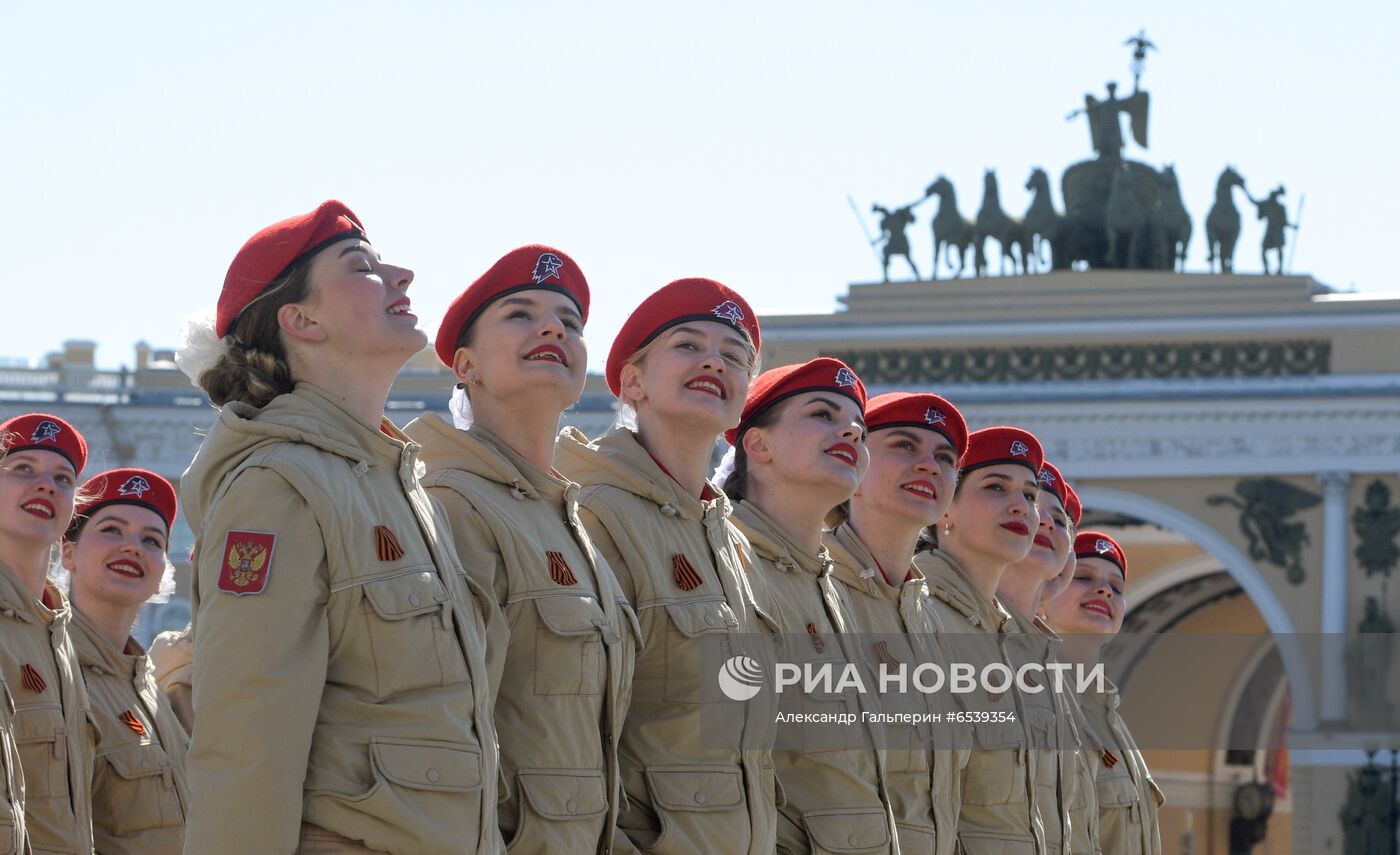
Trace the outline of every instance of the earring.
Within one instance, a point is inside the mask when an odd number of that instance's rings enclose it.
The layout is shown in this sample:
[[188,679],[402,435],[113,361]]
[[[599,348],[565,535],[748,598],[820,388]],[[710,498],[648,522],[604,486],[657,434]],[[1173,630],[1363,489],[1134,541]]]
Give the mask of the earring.
[[482,385],[482,381],[478,374],[473,373],[468,376],[468,383],[474,386],[478,386]]
[[951,521],[945,521],[943,529],[944,536],[951,534],[952,528]]

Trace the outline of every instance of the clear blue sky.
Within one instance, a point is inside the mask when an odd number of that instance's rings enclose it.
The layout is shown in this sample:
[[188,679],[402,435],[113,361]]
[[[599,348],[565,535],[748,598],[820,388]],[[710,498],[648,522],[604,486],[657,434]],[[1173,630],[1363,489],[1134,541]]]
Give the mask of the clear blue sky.
[[[129,364],[135,340],[172,347],[183,314],[214,302],[229,260],[245,238],[264,224],[337,196],[359,213],[384,257],[416,269],[415,306],[430,334],[447,302],[506,249],[534,241],[556,244],[579,260],[594,287],[590,364],[600,366],[618,325],[644,295],[677,275],[709,275],[733,285],[761,310],[831,307],[850,282],[878,279],[879,270],[845,200],[909,202],[940,172],[953,178],[965,216],[980,205],[982,169],[999,170],[1004,208],[1019,216],[1029,201],[1022,187],[1032,166],[1044,166],[1056,185],[1064,166],[1091,155],[1085,123],[1064,116],[1112,78],[1131,88],[1124,38],[1144,27],[1162,50],[1150,57],[1142,85],[1153,95],[1149,151],[1129,145],[1128,155],[1155,165],[1174,163],[1197,228],[1189,264],[1204,269],[1204,219],[1220,168],[1234,163],[1257,196],[1285,182],[1292,211],[1307,196],[1294,269],[1344,289],[1394,290],[1396,137],[1400,84],[1394,50],[1400,4],[1182,1],[1130,12],[1123,3],[1031,2],[641,2],[180,2],[8,4],[3,15],[4,175],[0,211],[13,298],[0,319],[0,355],[37,359],[69,337],[98,340],[100,365]],[[1260,225],[1239,197],[1246,223],[1236,258],[1240,271],[1259,270]],[[916,259],[926,271],[930,254],[927,204],[911,232]]]

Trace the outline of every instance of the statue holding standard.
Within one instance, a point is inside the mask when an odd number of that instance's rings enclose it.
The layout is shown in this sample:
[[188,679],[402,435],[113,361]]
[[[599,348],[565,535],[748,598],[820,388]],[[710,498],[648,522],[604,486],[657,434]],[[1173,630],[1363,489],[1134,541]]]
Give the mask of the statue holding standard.
[[[1284,185],[1279,185],[1263,200],[1256,199],[1245,192],[1251,202],[1256,206],[1258,219],[1265,221],[1265,233],[1262,244],[1261,257],[1265,274],[1274,273],[1282,276],[1284,270],[1285,228],[1296,228],[1296,224],[1287,222],[1286,208],[1280,198],[1286,193]],[[1271,270],[1269,256],[1271,250],[1275,251],[1277,258],[1277,270]]]
[[880,228],[884,239],[883,254],[883,274],[885,283],[889,283],[889,268],[891,257],[898,255],[904,257],[912,270],[916,280],[921,279],[911,255],[909,242],[906,230],[915,221],[911,205],[891,210],[877,204],[872,207],[872,211],[881,215]]

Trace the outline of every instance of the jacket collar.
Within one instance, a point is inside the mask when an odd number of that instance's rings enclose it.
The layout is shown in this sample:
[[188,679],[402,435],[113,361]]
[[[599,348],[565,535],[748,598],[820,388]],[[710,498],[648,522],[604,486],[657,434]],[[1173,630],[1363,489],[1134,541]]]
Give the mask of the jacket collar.
[[603,485],[614,486],[657,504],[666,515],[695,520],[711,517],[724,518],[732,512],[729,500],[721,491],[715,490],[715,499],[702,500],[686,493],[675,480],[665,473],[629,429],[615,428],[591,444],[577,429],[567,428],[560,435],[557,455],[558,465],[566,477],[584,486]]
[[1011,615],[995,600],[988,600],[973,587],[951,556],[935,548],[915,556],[915,563],[927,577],[931,595],[963,614],[972,625],[993,632],[1016,631],[1015,623]]
[[28,621],[47,625],[56,620],[68,620],[71,615],[71,608],[65,594],[50,580],[46,580],[43,599],[36,599],[31,592],[7,566],[0,564],[0,607],[11,609]]
[[757,556],[774,563],[779,567],[790,572],[802,570],[820,577],[832,567],[832,560],[826,547],[822,546],[817,556],[806,553],[794,544],[777,526],[771,519],[750,502],[741,500],[734,507],[733,519],[747,537]]
[[526,459],[489,430],[475,423],[466,430],[457,429],[435,414],[429,413],[415,420],[405,428],[408,437],[422,446],[421,456],[430,472],[445,468],[459,469],[508,487],[520,499],[544,499],[556,504],[564,501],[566,493],[575,486],[571,482],[553,473],[542,470]]
[[117,650],[101,637],[96,628],[81,611],[74,609],[72,624],[76,631],[72,633],[72,640],[81,665],[86,668],[93,668],[131,680],[136,676],[137,668],[145,662],[146,651],[132,638],[128,638],[125,650]]
[[904,586],[911,584],[922,585],[925,581],[924,575],[916,565],[911,564],[903,580],[893,585],[887,584],[881,577],[880,568],[872,553],[848,521],[843,523],[829,533],[825,541],[831,552],[834,568],[833,575],[848,586],[867,595],[898,603]]

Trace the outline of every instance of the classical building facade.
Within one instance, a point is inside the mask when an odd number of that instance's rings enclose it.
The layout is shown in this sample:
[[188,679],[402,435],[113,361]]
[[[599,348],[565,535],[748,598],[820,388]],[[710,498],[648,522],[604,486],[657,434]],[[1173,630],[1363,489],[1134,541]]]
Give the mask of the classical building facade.
[[[1400,502],[1400,296],[1334,293],[1306,276],[1186,275],[1151,271],[1062,272],[1033,276],[852,286],[836,313],[764,316],[763,362],[767,368],[829,354],[850,362],[874,393],[898,389],[934,391],[956,401],[974,427],[1011,423],[1033,430],[1083,495],[1092,525],[1110,527],[1128,550],[1132,570],[1124,634],[1110,655],[1122,677],[1127,715],[1169,800],[1161,819],[1168,853],[1230,852],[1231,834],[1260,837],[1254,853],[1344,853],[1343,810],[1353,825],[1372,821],[1381,801],[1358,799],[1356,780],[1370,750],[1384,766],[1400,743],[1392,711],[1400,701],[1387,644],[1358,653],[1351,632],[1384,629],[1400,608],[1387,580],[1396,567],[1394,540]],[[46,408],[78,424],[93,445],[91,468],[142,465],[175,479],[186,468],[215,413],[164,352],[138,344],[132,369],[97,371],[90,344],[70,342],[42,368],[0,368],[0,416]],[[426,409],[445,413],[453,379],[426,353],[405,368],[388,404],[391,417],[402,424]],[[613,423],[612,400],[600,378],[591,377],[584,398],[563,419],[596,436]],[[189,606],[182,596],[145,616],[145,631],[184,624]],[[1241,788],[1256,783],[1273,795],[1271,812],[1254,809]],[[175,554],[184,555],[193,537],[184,529],[174,536]]]
[[[1383,628],[1400,607],[1386,581],[1396,562],[1382,541],[1393,543],[1400,485],[1400,297],[1336,293],[1302,276],[1190,275],[1143,271],[1089,271],[1030,276],[852,286],[836,313],[764,317],[764,360],[768,367],[830,354],[849,362],[873,392],[926,388],[956,401],[974,427],[1010,423],[1031,429],[1083,495],[1091,524],[1115,531],[1130,554],[1129,615],[1111,658],[1124,670],[1125,710],[1169,799],[1161,820],[1168,853],[1230,852],[1230,833],[1264,838],[1249,852],[1343,853],[1341,814],[1368,750],[1385,766],[1400,743],[1393,713],[1400,682],[1390,677],[1394,635],[1378,635],[1360,656],[1346,633]],[[1259,781],[1274,793],[1271,816],[1262,820],[1239,788]]]

